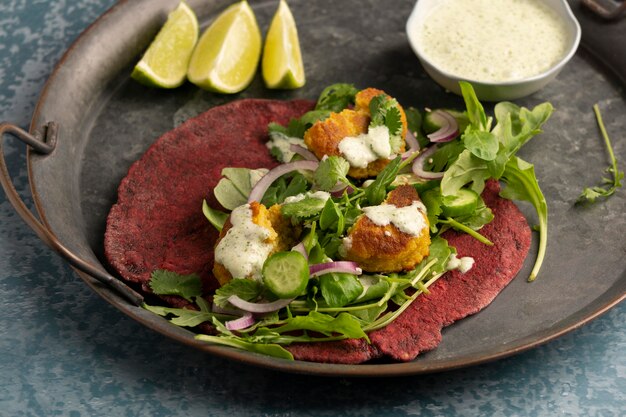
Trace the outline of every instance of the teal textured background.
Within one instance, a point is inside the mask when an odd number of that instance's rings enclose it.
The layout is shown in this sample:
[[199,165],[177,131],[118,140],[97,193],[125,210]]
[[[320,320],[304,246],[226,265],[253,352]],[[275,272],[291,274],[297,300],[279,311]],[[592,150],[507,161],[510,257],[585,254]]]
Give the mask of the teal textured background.
[[[441,374],[390,379],[335,379],[293,375],[249,367],[189,349],[139,325],[103,301],[82,282],[60,258],[45,247],[16,214],[4,194],[0,194],[0,416],[240,416],[396,416],[409,415],[432,416],[465,415],[510,416],[624,416],[626,408],[626,307],[622,304],[586,326],[548,344],[516,356],[488,364]],[[93,20],[115,3],[111,0],[3,0],[0,4],[0,119],[27,128],[42,86],[64,51]],[[8,139],[5,150],[16,186],[30,207],[24,145]]]

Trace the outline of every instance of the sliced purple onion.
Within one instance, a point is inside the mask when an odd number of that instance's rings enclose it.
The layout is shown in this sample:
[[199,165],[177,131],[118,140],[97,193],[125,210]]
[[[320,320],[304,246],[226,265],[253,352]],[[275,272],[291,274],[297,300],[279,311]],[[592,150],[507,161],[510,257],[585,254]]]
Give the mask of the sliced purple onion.
[[273,302],[265,303],[255,303],[246,301],[236,295],[232,295],[228,298],[228,302],[234,306],[243,310],[247,312],[254,313],[268,313],[276,311],[288,305],[294,299],[280,299]]
[[415,152],[419,152],[419,149],[410,149],[402,154],[401,153],[401,158],[403,161],[407,159],[412,156]]
[[317,169],[319,165],[319,162],[302,160],[302,161],[291,162],[277,166],[264,175],[256,184],[253,188],[248,198],[248,203],[255,201],[261,201],[265,193],[272,183],[280,177],[290,172],[301,170],[309,170],[313,171]]
[[341,197],[343,194],[345,189],[349,195],[353,192],[354,192],[354,188],[349,185],[342,182],[339,182],[329,191],[332,197]]
[[458,136],[459,128],[457,121],[450,113],[442,110],[436,110],[431,113],[432,120],[442,127],[441,128],[427,136],[431,142],[439,143],[451,141]]
[[409,130],[407,130],[407,133],[405,137],[406,144],[408,145],[408,151],[412,151],[419,150],[420,148],[419,142],[417,140],[414,134]]
[[213,313],[229,315],[236,316],[242,316],[245,312],[239,309],[233,309],[225,308],[221,307],[214,303],[213,304],[211,310]]
[[440,179],[444,177],[444,172],[432,172],[424,170],[424,163],[427,162],[431,155],[435,153],[438,149],[438,145],[433,145],[426,149],[422,154],[417,157],[413,163],[412,168],[413,173],[420,178],[428,180],[435,179]]
[[247,328],[254,324],[255,320],[251,312],[246,312],[243,316],[237,319],[233,320],[227,321],[225,325],[228,330],[239,330]]
[[358,275],[362,274],[362,269],[357,266],[359,265],[355,262],[349,261],[334,261],[336,262],[331,262],[311,265],[309,268],[311,278],[314,277],[330,273],[346,273],[351,274]]
[[306,259],[308,260],[308,255],[305,246],[303,242],[301,242],[294,247],[290,250],[295,251],[301,253],[305,258]]
[[317,157],[310,151],[304,147],[300,145],[295,144],[291,144],[290,146],[290,150],[295,153],[301,156],[306,160],[311,161],[319,161]]

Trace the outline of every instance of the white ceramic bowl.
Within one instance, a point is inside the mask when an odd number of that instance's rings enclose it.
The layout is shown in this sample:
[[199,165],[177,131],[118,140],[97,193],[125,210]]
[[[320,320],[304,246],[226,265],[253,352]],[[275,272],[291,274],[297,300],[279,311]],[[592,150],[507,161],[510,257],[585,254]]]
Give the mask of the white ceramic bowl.
[[512,100],[527,96],[539,90],[556,77],[560,71],[575,53],[580,42],[581,29],[568,4],[567,0],[542,0],[546,5],[553,9],[563,21],[568,32],[567,37],[570,43],[563,58],[548,70],[538,75],[513,81],[499,82],[484,82],[461,77],[442,70],[427,59],[416,36],[412,36],[424,22],[424,20],[434,8],[440,5],[445,0],[418,0],[407,22],[406,29],[408,38],[412,48],[416,54],[426,72],[441,86],[455,93],[460,94],[459,80],[463,80],[471,82],[479,99],[485,101],[493,101]]

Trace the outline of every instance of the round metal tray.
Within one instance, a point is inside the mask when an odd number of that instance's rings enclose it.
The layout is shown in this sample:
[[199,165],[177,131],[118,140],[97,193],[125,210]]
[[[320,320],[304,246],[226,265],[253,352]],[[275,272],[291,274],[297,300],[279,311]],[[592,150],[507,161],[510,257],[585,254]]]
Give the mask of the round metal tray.
[[[393,12],[381,1],[290,1],[298,25],[308,79],[306,87],[293,91],[271,91],[264,88],[260,76],[241,94],[230,96],[211,94],[188,84],[173,91],[149,89],[129,80],[131,69],[178,0],[126,0],[113,7],[84,32],[62,58],[41,94],[31,125],[31,134],[40,134],[28,156],[29,176],[35,203],[44,224],[38,226],[10,195],[10,199],[40,236],[78,268],[80,277],[98,294],[126,314],[155,331],[199,349],[244,363],[290,372],[338,376],[388,376],[425,373],[453,369],[505,357],[549,341],[590,321],[626,297],[626,217],[626,195],[621,191],[611,199],[586,209],[572,205],[583,187],[597,183],[608,162],[591,107],[599,101],[609,131],[616,136],[626,130],[626,104],[623,87],[626,76],[625,58],[613,54],[617,44],[626,46],[624,21],[607,28],[573,5],[583,28],[583,48],[552,84],[518,103],[527,107],[550,100],[557,110],[543,132],[523,149],[522,157],[535,164],[537,175],[547,199],[550,212],[548,254],[538,280],[530,285],[525,281],[534,260],[535,243],[519,275],[486,310],[444,329],[442,345],[409,363],[371,363],[360,365],[333,365],[281,360],[195,341],[193,332],[174,326],[138,306],[142,298],[109,275],[103,254],[102,244],[107,212],[115,201],[117,186],[131,165],[155,139],[184,120],[218,104],[244,97],[287,98],[316,98],[323,87],[334,82],[351,82],[358,86],[382,88],[406,106],[463,108],[462,99],[441,90],[422,70],[407,41],[404,30],[406,19],[413,5],[411,1],[394,2]],[[226,1],[189,1],[204,27],[230,3]],[[266,30],[277,3],[273,1],[253,1],[252,5],[262,30]],[[59,130],[51,153],[37,144],[51,139],[54,128],[43,127],[54,121]],[[619,142],[614,145],[619,160],[626,161],[626,148]],[[536,220],[529,206],[520,205],[532,225]]]

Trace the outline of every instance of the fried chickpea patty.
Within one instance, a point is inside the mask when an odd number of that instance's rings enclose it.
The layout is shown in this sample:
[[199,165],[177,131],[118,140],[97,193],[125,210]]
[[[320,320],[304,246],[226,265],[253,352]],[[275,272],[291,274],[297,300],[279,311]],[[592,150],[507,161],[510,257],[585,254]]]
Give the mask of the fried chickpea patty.
[[[372,88],[367,88],[356,94],[354,109],[346,109],[338,113],[332,113],[327,119],[317,122],[305,132],[304,139],[306,145],[320,160],[325,156],[342,156],[338,145],[345,137],[355,137],[361,134],[367,133],[371,118],[369,107],[370,101],[375,97],[384,93],[384,91]],[[389,163],[389,159],[378,159],[368,164],[366,168],[351,167],[348,174],[354,178],[366,178],[375,176]],[[400,153],[405,150],[404,138],[407,132],[407,122],[405,113],[402,107],[398,104],[401,116],[402,126],[401,134],[402,142]]]
[[[422,216],[425,224],[417,236],[405,233],[392,223],[382,226],[375,223],[365,214],[358,219],[349,232],[343,247],[345,259],[357,262],[362,269],[369,272],[375,272],[388,273],[414,269],[429,253],[430,240],[428,220],[424,212],[416,210],[415,216]],[[408,185],[403,185],[390,192],[384,204],[392,205],[398,208],[411,206],[415,202],[420,202],[419,197],[415,189]]]
[[[298,228],[294,228],[288,219],[282,216],[280,205],[275,205],[268,209],[263,205],[257,202],[251,202],[249,206],[251,213],[251,219],[253,223],[264,228],[268,231],[267,236],[263,243],[271,245],[271,249],[269,254],[290,249],[295,243],[294,235],[299,233]],[[229,270],[223,265],[216,261],[213,268],[213,273],[222,287],[234,277]],[[224,225],[216,244],[216,248],[224,238],[228,232],[233,227],[230,216]],[[242,258],[241,262],[247,261]],[[237,277],[241,279],[246,277]]]

